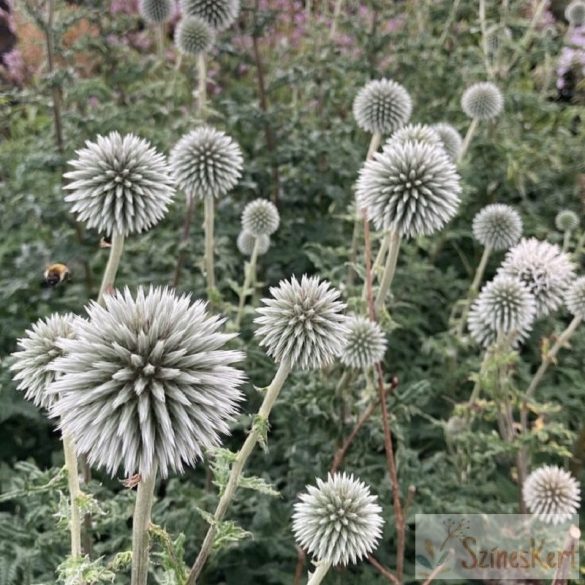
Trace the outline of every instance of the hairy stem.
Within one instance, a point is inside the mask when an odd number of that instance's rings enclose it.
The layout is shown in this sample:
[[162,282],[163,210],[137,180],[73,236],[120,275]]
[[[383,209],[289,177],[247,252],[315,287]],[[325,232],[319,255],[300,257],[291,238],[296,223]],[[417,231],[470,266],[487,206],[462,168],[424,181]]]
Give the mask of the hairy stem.
[[197,102],[197,114],[200,119],[205,120],[206,116],[207,86],[207,72],[206,53],[201,53],[197,55],[197,77],[198,81]]
[[114,285],[116,276],[119,266],[124,246],[124,235],[115,232],[112,237],[109,257],[103,277],[97,302],[103,306],[104,304],[105,295],[111,293]]
[[148,530],[151,520],[151,513],[154,497],[154,490],[156,478],[156,468],[148,476],[142,477],[138,485],[133,519],[132,536],[132,556],[131,585],[147,585],[149,561],[149,537]]
[[394,277],[400,246],[400,235],[395,232],[389,232],[390,234],[389,246],[384,270],[377,296],[375,305],[376,313],[380,312],[384,305],[385,299],[389,291]]
[[76,558],[81,557],[81,526],[80,513],[78,499],[81,494],[80,487],[78,465],[73,439],[68,435],[64,434],[62,438],[67,473],[70,498],[70,523],[71,545],[71,557]]
[[457,162],[460,163],[464,158],[469,148],[472,139],[476,131],[479,121],[476,119],[472,119],[464,139],[463,143]]
[[329,570],[331,566],[331,563],[323,561],[320,561],[316,566],[315,570],[312,574],[308,581],[307,585],[319,585],[322,581]]
[[256,272],[256,266],[259,248],[259,238],[256,236],[252,253],[249,263],[246,263],[244,284],[240,292],[240,294],[238,310],[235,322],[236,327],[239,328],[240,326],[242,316],[246,297],[247,297],[247,293],[252,283],[252,281]]
[[204,260],[207,283],[208,295],[215,289],[214,258],[214,199],[211,195],[204,198],[204,211],[205,217],[204,221],[205,241],[205,255]]

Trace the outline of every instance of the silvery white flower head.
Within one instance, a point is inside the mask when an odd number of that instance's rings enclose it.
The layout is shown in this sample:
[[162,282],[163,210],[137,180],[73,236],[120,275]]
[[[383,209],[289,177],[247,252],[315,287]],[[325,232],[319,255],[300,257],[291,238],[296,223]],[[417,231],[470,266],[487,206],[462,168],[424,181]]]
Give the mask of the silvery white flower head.
[[555,216],[555,225],[557,229],[561,232],[573,231],[577,229],[580,225],[580,221],[578,215],[574,212],[570,210],[562,210]]
[[54,314],[44,319],[40,319],[26,332],[25,337],[18,340],[18,350],[11,355],[15,361],[10,367],[11,372],[15,372],[13,379],[19,382],[17,389],[25,392],[25,398],[32,401],[36,406],[49,410],[58,396],[47,393],[47,389],[58,374],[49,366],[64,353],[57,343],[60,338],[74,338],[74,332],[73,322],[77,317],[72,314]]
[[240,0],[181,0],[181,4],[182,12],[187,15],[196,16],[204,20],[214,29],[220,31],[225,29],[232,25],[238,17],[240,9]]
[[69,162],[74,169],[63,176],[72,181],[64,187],[71,192],[64,197],[71,205],[71,210],[78,220],[106,235],[117,233],[125,236],[142,232],[156,225],[164,216],[175,192],[166,158],[147,141],[132,134],[122,136],[117,132],[112,132],[106,136],[98,136],[95,142],[87,141],[85,148],[76,151],[78,158]]
[[171,0],[140,0],[139,5],[139,12],[144,19],[148,22],[155,23],[163,23],[169,20],[171,16],[173,6],[172,5]]
[[508,205],[502,204],[490,204],[478,212],[473,219],[472,229],[475,239],[484,246],[496,251],[506,250],[518,243],[522,235],[523,226],[521,217],[517,211]]
[[76,321],[76,340],[60,340],[59,346],[66,354],[52,364],[61,374],[48,389],[60,397],[53,407],[53,414],[60,417],[62,429],[74,438],[78,453],[86,455],[90,464],[105,469],[113,476],[121,467],[125,473],[147,475],[158,469],[163,478],[172,470],[179,473],[202,457],[204,451],[220,444],[220,436],[229,432],[229,424],[237,413],[244,374],[232,365],[244,359],[242,352],[223,349],[225,344],[235,336],[220,332],[223,319],[207,314],[205,303],[167,289],[150,287],[147,291],[140,287],[134,297],[128,289],[105,297],[105,308],[93,302],[87,309],[88,321]]
[[533,296],[525,285],[515,277],[500,275],[484,286],[471,308],[468,319],[468,325],[472,338],[481,345],[487,347],[494,343],[501,336],[508,337],[512,345],[516,345],[530,333],[536,314],[536,304]]
[[382,510],[377,501],[377,496],[372,495],[368,486],[350,474],[329,474],[327,481],[317,479],[317,486],[307,486],[307,491],[299,496],[299,501],[294,505],[293,530],[297,543],[319,561],[328,562],[335,566],[354,564],[366,557],[376,549],[382,534],[383,519],[381,515]]
[[346,318],[343,313],[346,305],[339,300],[341,294],[327,281],[320,281],[318,277],[309,277],[304,274],[299,282],[294,275],[290,280],[282,280],[278,286],[270,288],[271,298],[261,299],[264,306],[258,309],[259,316],[254,321],[257,325],[256,335],[260,340],[260,344],[277,363],[288,360],[292,366],[303,370],[320,368],[329,365],[341,351],[347,334]]
[[574,266],[567,254],[563,253],[558,246],[544,241],[540,241],[534,238],[528,238],[520,241],[516,246],[509,250],[500,268],[498,273],[518,278],[526,285],[534,296],[536,301],[537,318],[546,316],[560,308],[563,302],[564,295],[574,277]]
[[233,139],[223,132],[208,126],[201,126],[183,136],[173,148],[170,155],[170,165],[178,187],[184,191],[188,197],[194,196],[200,199],[207,197],[221,197],[234,188],[242,174],[243,164],[243,157],[240,147]]
[[242,231],[238,234],[237,243],[238,250],[245,256],[251,256],[257,239],[258,241],[258,255],[264,255],[268,250],[270,246],[270,238],[266,235],[262,235],[257,237],[246,231]]
[[363,130],[370,133],[388,134],[393,132],[408,122],[412,112],[412,100],[406,89],[395,81],[387,79],[371,81],[360,89],[353,103],[353,113],[358,126]]
[[206,21],[198,17],[186,15],[180,20],[175,30],[175,44],[177,48],[181,53],[195,55],[208,52],[215,42],[215,34],[213,30]]
[[260,236],[264,235],[271,236],[278,228],[280,220],[278,209],[273,203],[265,199],[256,199],[245,206],[242,216],[242,226],[244,230],[256,236]]
[[382,361],[386,350],[386,338],[382,329],[379,324],[367,318],[360,316],[353,315],[347,318],[347,322],[348,332],[346,341],[340,355],[340,361],[345,365],[352,368],[366,368]]
[[441,140],[438,134],[431,126],[423,124],[408,124],[395,131],[387,141],[387,143],[394,141],[402,142],[411,141],[417,141],[435,145],[442,146]]
[[484,121],[492,119],[498,116],[503,110],[504,100],[502,93],[496,85],[490,82],[478,82],[467,88],[462,97],[461,102],[462,108],[466,115],[471,118]]
[[574,0],[565,8],[565,17],[570,24],[576,27],[582,26],[585,22],[585,2],[582,0]]
[[455,214],[459,206],[461,189],[460,178],[453,163],[442,147],[424,143],[411,141],[404,143],[392,142],[362,166],[356,186],[356,196],[358,207],[366,210],[376,229],[392,230],[404,237],[415,237],[419,235],[429,235],[441,229]]
[[574,280],[569,287],[566,293],[565,298],[566,307],[573,316],[585,319],[585,277],[583,276]]
[[578,513],[581,501],[579,484],[569,472],[557,466],[546,465],[537,469],[530,474],[523,485],[523,498],[528,510],[544,523],[556,525],[564,522],[570,519],[572,515]]
[[432,126],[433,130],[438,134],[443,146],[450,158],[454,161],[458,159],[463,143],[463,139],[455,127],[447,123],[439,123]]

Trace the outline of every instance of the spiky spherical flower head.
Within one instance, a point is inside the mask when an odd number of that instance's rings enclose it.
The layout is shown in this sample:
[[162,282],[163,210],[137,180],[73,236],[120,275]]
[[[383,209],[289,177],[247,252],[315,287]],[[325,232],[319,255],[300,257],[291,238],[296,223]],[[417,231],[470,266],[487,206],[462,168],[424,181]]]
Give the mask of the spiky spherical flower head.
[[388,144],[362,167],[356,187],[356,197],[359,207],[366,209],[377,230],[390,229],[405,237],[415,237],[419,235],[429,235],[441,229],[456,213],[460,200],[461,189],[459,176],[454,165],[442,147],[425,143],[408,141],[404,143],[394,142]]
[[186,54],[198,55],[209,51],[213,45],[215,38],[215,34],[213,30],[205,20],[195,16],[184,16],[177,25],[175,32],[175,43],[178,50]]
[[140,0],[139,5],[139,11],[141,15],[147,22],[154,23],[164,23],[170,19],[173,7],[171,0]]
[[251,256],[257,239],[258,241],[258,255],[264,255],[268,250],[270,246],[270,239],[268,235],[262,235],[257,237],[246,231],[241,231],[238,236],[237,243],[238,250],[245,256]]
[[458,159],[462,146],[463,140],[456,128],[449,124],[445,123],[439,123],[432,126],[433,130],[437,133],[443,146],[450,158],[454,161]]
[[256,199],[245,206],[242,216],[242,226],[244,230],[256,236],[271,235],[278,229],[280,219],[278,210],[273,203],[265,199]]
[[565,11],[565,17],[569,23],[573,26],[577,27],[582,26],[585,22],[585,2],[582,0],[573,0],[567,7]]
[[407,141],[417,141],[437,145],[442,145],[440,138],[433,128],[431,126],[423,124],[407,124],[394,132],[388,140],[387,143],[394,141],[404,142]]
[[585,320],[585,277],[581,277],[574,280],[569,287],[566,293],[565,298],[566,307],[575,317],[579,317]]
[[65,173],[64,178],[73,181],[66,185],[65,189],[72,192],[65,196],[65,201],[71,203],[71,210],[78,220],[106,235],[116,233],[126,236],[130,234],[143,232],[156,224],[163,218],[174,195],[174,186],[166,159],[147,141],[132,134],[122,136],[117,132],[112,132],[106,136],[98,136],[95,142],[87,141],[85,148],[76,151],[78,158],[68,162],[75,170]]
[[326,281],[320,281],[318,277],[309,277],[304,274],[299,282],[294,275],[290,280],[282,280],[278,286],[270,288],[271,298],[262,299],[264,306],[258,309],[259,316],[254,320],[257,325],[256,335],[260,340],[260,344],[277,363],[288,360],[292,366],[305,370],[320,368],[331,364],[335,357],[339,355],[344,345],[347,333],[346,318],[343,313],[345,304],[339,300],[341,294]]
[[178,187],[186,193],[189,197],[194,196],[201,199],[208,197],[219,197],[224,195],[236,185],[242,173],[243,163],[243,157],[239,145],[230,137],[223,132],[208,126],[202,126],[183,136],[173,148],[170,155],[170,166]]
[[501,336],[506,337],[515,345],[526,337],[532,328],[536,312],[536,304],[533,296],[525,285],[515,277],[507,276],[497,276],[494,280],[485,285],[471,308],[468,319],[468,325],[472,338],[478,343],[486,347],[492,344]]
[[72,314],[53,314],[47,318],[38,320],[31,328],[25,332],[25,336],[18,340],[18,350],[11,355],[15,361],[10,367],[11,371],[15,372],[13,379],[19,382],[17,389],[25,392],[25,398],[32,401],[36,406],[49,410],[57,397],[52,394],[47,393],[48,386],[54,381],[57,374],[51,367],[55,359],[63,355],[63,350],[56,344],[60,338],[74,338],[74,332],[73,322],[77,318]]
[[556,525],[565,522],[578,512],[581,500],[579,484],[575,478],[567,471],[557,466],[546,465],[537,469],[530,474],[523,485],[523,498],[528,510],[544,523]]
[[87,455],[90,464],[106,469],[112,476],[121,467],[126,474],[139,473],[146,476],[157,468],[163,478],[171,471],[182,472],[185,465],[191,465],[202,456],[204,451],[220,444],[220,435],[228,433],[242,395],[239,388],[245,376],[232,365],[242,360],[243,353],[224,349],[225,344],[235,336],[220,332],[223,319],[207,314],[205,304],[165,288],[139,289],[134,297],[128,289],[105,297],[105,308],[93,302],[87,309],[88,320],[76,322],[76,340],[60,340],[59,345],[66,355],[54,361],[54,366],[61,374],[48,390],[60,396],[52,411],[61,418],[62,429],[74,438],[78,453]]
[[377,496],[371,494],[370,489],[364,482],[345,473],[341,474],[328,474],[327,482],[317,478],[317,486],[307,486],[307,491],[299,496],[299,501],[294,505],[293,530],[297,543],[319,561],[328,562],[335,566],[353,564],[357,563],[376,549],[382,534],[383,519],[381,515],[382,510],[377,501]]
[[508,205],[502,204],[492,204],[485,207],[475,215],[472,226],[473,234],[476,240],[485,247],[489,248],[496,251],[506,250],[515,245],[521,238],[523,226],[521,217],[518,212]]
[[181,5],[183,14],[199,17],[209,24],[214,29],[220,31],[225,29],[232,25],[238,17],[240,9],[240,0],[181,0]]
[[558,230],[562,232],[573,231],[579,227],[580,223],[579,217],[576,213],[570,210],[562,210],[555,216],[555,225]]
[[383,79],[371,81],[359,91],[353,103],[353,113],[358,126],[365,131],[371,133],[388,134],[393,132],[408,122],[412,112],[412,101],[410,95],[403,86],[392,80]]
[[562,305],[565,293],[574,277],[574,266],[569,257],[556,245],[533,238],[523,239],[513,248],[509,250],[500,268],[498,273],[518,278],[526,285],[536,299],[537,318],[543,317],[558,309]]
[[479,82],[467,88],[462,97],[461,101],[462,109],[469,118],[480,120],[489,120],[498,116],[501,112],[503,108],[504,100],[502,93],[496,85],[490,82]]
[[353,368],[366,368],[382,361],[386,350],[386,338],[382,329],[376,322],[361,316],[352,316],[347,319],[348,334],[340,356],[340,361],[347,366]]

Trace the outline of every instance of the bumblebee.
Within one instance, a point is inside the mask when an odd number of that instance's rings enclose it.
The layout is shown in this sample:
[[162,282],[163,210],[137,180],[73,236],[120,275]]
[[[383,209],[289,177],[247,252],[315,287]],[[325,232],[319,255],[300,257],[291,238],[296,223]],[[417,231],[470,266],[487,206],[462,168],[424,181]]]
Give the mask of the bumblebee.
[[64,264],[60,263],[54,263],[47,267],[44,273],[44,285],[48,287],[54,287],[63,282],[67,280],[70,276],[70,271],[68,267]]

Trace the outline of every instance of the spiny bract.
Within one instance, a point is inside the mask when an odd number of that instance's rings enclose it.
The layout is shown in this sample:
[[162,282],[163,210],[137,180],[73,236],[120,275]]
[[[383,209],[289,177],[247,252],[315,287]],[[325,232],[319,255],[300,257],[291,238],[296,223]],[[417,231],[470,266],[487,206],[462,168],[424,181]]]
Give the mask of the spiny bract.
[[237,413],[238,402],[242,399],[240,387],[244,378],[243,373],[231,365],[244,359],[242,352],[222,349],[235,336],[219,332],[224,319],[207,314],[205,302],[191,300],[190,295],[179,295],[167,288],[151,288],[147,291],[140,287],[134,297],[128,289],[105,297],[105,308],[93,302],[87,307],[88,321],[76,321],[76,340],[61,340],[58,345],[66,354],[54,362],[53,367],[62,374],[48,389],[59,396],[52,413],[60,417],[63,430],[73,437],[79,453],[87,455],[89,463],[105,469],[112,475],[121,467],[126,474],[139,473],[146,476],[157,468],[163,478],[171,471],[182,472],[185,465],[191,465],[203,456],[204,451],[220,444],[220,435],[229,433],[229,424]]
[[96,142],[87,141],[85,148],[76,151],[78,158],[69,162],[74,169],[63,176],[72,181],[64,187],[71,192],[65,196],[65,201],[71,203],[71,210],[78,220],[106,235],[119,234],[126,236],[130,234],[143,232],[158,223],[164,216],[175,192],[166,158],[147,141],[131,134],[122,136],[117,131],[104,136],[98,136]]
[[422,124],[408,124],[395,131],[388,140],[387,143],[394,141],[402,142],[409,141],[415,141],[442,146],[441,140],[438,134],[431,126]]
[[565,17],[569,23],[573,26],[577,27],[582,26],[585,22],[585,2],[582,0],[574,0],[565,8]]
[[518,242],[522,235],[523,226],[521,217],[518,212],[508,205],[502,204],[492,204],[485,207],[476,214],[473,220],[472,228],[475,239],[484,246],[496,251],[507,250]]
[[259,316],[254,320],[257,326],[256,335],[260,340],[260,344],[277,363],[288,359],[292,365],[304,370],[319,368],[329,365],[340,352],[344,344],[347,332],[346,319],[343,313],[345,304],[339,300],[341,294],[326,281],[320,281],[318,277],[309,277],[304,274],[299,282],[294,275],[290,280],[282,280],[278,286],[270,289],[272,297],[261,300],[265,306],[258,309]]
[[242,226],[244,230],[256,236],[268,235],[272,235],[278,228],[280,220],[278,210],[273,203],[265,199],[256,199],[245,206],[242,216]]
[[381,507],[377,503],[377,496],[372,495],[368,486],[363,482],[349,474],[329,474],[327,482],[317,478],[317,486],[307,486],[307,491],[299,496],[299,501],[294,505],[293,524],[293,531],[298,544],[318,560],[330,563],[335,566],[353,564],[363,559],[375,550],[381,537],[383,523]]
[[202,126],[184,135],[173,148],[170,155],[170,166],[178,187],[185,192],[187,196],[202,199],[206,197],[219,197],[224,195],[236,185],[242,173],[243,163],[243,157],[239,145],[230,137],[223,132],[208,126]]
[[359,208],[366,208],[368,215],[377,229],[393,230],[405,237],[415,237],[419,235],[429,235],[441,229],[455,214],[459,206],[461,189],[459,176],[453,163],[449,158],[442,147],[420,142],[399,143],[393,142],[386,146],[362,167],[356,187],[356,197]]
[[570,210],[562,210],[555,216],[555,225],[558,230],[562,232],[573,231],[579,227],[580,223],[579,217],[576,213]]
[[525,481],[523,488],[523,498],[529,511],[542,521],[548,524],[559,524],[570,519],[572,515],[578,513],[581,499],[579,485],[575,478],[567,471],[557,466],[545,465],[532,472]]
[[15,361],[10,367],[11,371],[15,372],[13,379],[19,382],[17,389],[25,392],[25,398],[32,401],[36,406],[49,410],[58,396],[45,392],[58,374],[50,366],[56,358],[64,354],[56,342],[61,338],[74,338],[73,322],[77,317],[72,314],[54,314],[44,319],[40,319],[26,332],[26,336],[18,340],[18,350],[11,355]]
[[565,302],[568,309],[575,317],[579,317],[585,320],[585,276],[582,276],[573,281],[566,293],[565,298]]
[[437,123],[432,126],[432,128],[438,135],[446,152],[453,161],[457,160],[461,151],[463,140],[456,128],[447,123]]
[[147,21],[153,23],[163,23],[169,20],[171,16],[173,6],[172,5],[171,0],[140,0],[139,5],[139,11],[142,17]]
[[516,246],[509,250],[500,268],[498,273],[518,278],[526,285],[536,299],[537,318],[543,317],[560,308],[563,302],[565,293],[574,277],[574,266],[568,255],[562,252],[558,246],[532,238],[521,240]]
[[380,362],[383,358],[386,350],[386,337],[381,327],[375,322],[362,316],[349,316],[347,322],[348,332],[345,344],[340,355],[340,361],[348,367],[357,368],[363,368],[368,367]]
[[185,16],[179,22],[175,30],[175,46],[183,53],[197,55],[207,52],[211,49],[215,40],[215,34],[213,30],[205,20],[195,16]]
[[181,7],[184,14],[198,17],[204,20],[214,29],[220,31],[225,29],[232,25],[238,17],[240,9],[240,0],[181,0]]
[[408,92],[403,86],[392,80],[383,79],[371,81],[360,89],[353,103],[353,113],[358,126],[365,131],[371,133],[388,134],[396,130],[408,122],[412,111],[412,101]]
[[259,236],[257,239],[253,234],[245,231],[241,231],[238,236],[237,243],[238,250],[245,256],[252,256],[253,250],[256,240],[258,240],[258,255],[262,255],[266,253],[270,246],[270,237],[266,235]]
[[462,97],[461,101],[462,109],[469,118],[480,120],[489,120],[495,118],[501,113],[504,103],[504,99],[502,93],[496,85],[490,82],[479,82],[467,88]]

